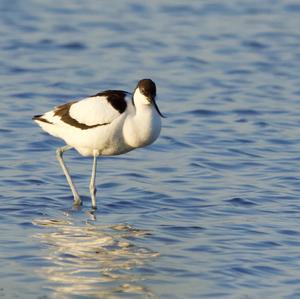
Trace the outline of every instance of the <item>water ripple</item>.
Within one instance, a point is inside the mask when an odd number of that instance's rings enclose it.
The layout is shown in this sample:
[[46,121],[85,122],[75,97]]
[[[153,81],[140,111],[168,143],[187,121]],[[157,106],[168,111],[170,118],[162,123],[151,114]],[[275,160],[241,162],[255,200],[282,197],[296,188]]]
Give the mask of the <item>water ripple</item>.
[[[70,221],[54,219],[37,219],[32,222],[38,226],[48,228],[54,228],[54,230],[36,234],[34,237],[38,239],[49,248],[46,258],[49,264],[44,267],[40,267],[38,272],[50,281],[55,283],[53,291],[56,296],[64,296],[68,295],[77,296],[83,295],[95,298],[109,297],[114,294],[114,298],[118,298],[118,293],[122,294],[147,296],[147,298],[156,298],[149,288],[142,285],[142,282],[145,278],[145,272],[142,279],[135,269],[141,268],[151,259],[156,258],[159,254],[144,247],[138,247],[129,239],[136,238],[141,238],[148,235],[148,232],[136,229],[128,225],[121,224],[108,227],[88,224],[80,227],[76,226]],[[28,261],[28,257],[18,256],[18,259],[26,258]],[[121,283],[128,280],[131,283]]]
[[[0,117],[0,220],[1,226],[0,243],[0,297],[9,298],[194,298],[299,298],[299,213],[300,112],[299,107],[299,4],[292,0],[278,1],[165,1],[138,2],[134,0],[114,3],[94,1],[63,1],[59,2],[25,1],[2,1],[0,24],[1,42],[0,60],[1,86]],[[73,150],[65,154],[65,160],[83,200],[83,206],[77,209],[72,206],[72,195],[55,158],[55,149],[64,143],[42,132],[31,120],[32,115],[44,112],[57,105],[106,89],[133,90],[139,78],[151,77],[157,84],[157,103],[166,116],[160,137],[154,145],[117,157],[100,157],[97,178],[99,210],[91,211],[88,186],[91,170],[91,160],[82,158]]]

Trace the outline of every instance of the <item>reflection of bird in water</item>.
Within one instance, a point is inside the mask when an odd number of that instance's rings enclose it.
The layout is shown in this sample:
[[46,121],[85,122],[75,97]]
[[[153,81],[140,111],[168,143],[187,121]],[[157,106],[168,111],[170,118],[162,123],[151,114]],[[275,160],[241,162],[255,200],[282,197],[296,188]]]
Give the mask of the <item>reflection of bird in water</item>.
[[76,188],[73,183],[63,159],[63,153],[71,148],[75,148],[82,156],[93,156],[93,165],[90,183],[90,192],[92,203],[92,207],[96,209],[96,191],[95,184],[97,161],[97,156],[104,156],[119,155],[130,151],[136,148],[144,147],[152,143],[158,138],[161,128],[161,114],[156,103],[156,85],[152,80],[147,79],[140,80],[133,94],[124,91],[116,90],[107,90],[87,98],[62,105],[42,115],[37,115],[32,118],[43,130],[56,137],[63,139],[67,145],[57,150],[57,158],[64,172],[74,197],[74,205],[81,205],[81,200]]
[[133,242],[128,242],[127,239],[147,236],[148,232],[135,229],[128,225],[117,225],[110,227],[101,227],[90,224],[83,226],[75,226],[71,223],[66,221],[46,220],[35,220],[34,224],[40,226],[51,228],[51,232],[43,233],[35,235],[43,243],[49,245],[49,248],[46,259],[50,261],[50,266],[41,268],[40,273],[45,276],[52,282],[55,292],[57,298],[64,298],[65,295],[83,295],[89,298],[124,298],[124,293],[136,295],[142,295],[146,298],[157,298],[148,288],[140,284],[140,280],[145,280],[149,274],[145,275],[139,273],[136,269],[144,265],[159,254],[143,247],[136,247]]

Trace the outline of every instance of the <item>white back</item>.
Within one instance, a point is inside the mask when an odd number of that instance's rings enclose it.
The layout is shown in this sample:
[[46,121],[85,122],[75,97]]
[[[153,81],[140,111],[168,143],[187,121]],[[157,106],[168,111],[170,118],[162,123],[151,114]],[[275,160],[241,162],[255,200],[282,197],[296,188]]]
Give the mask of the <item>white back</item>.
[[70,116],[75,119],[79,122],[90,126],[92,125],[99,124],[110,123],[121,114],[109,104],[105,96],[96,96],[94,97],[90,97],[82,100],[72,105],[69,112]]

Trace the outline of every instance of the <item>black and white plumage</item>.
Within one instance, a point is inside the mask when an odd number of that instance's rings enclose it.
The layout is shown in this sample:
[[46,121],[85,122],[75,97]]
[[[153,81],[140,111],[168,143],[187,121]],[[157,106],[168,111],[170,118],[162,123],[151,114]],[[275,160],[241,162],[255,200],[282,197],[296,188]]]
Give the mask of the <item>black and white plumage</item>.
[[32,118],[43,130],[56,137],[63,139],[67,145],[61,148],[57,149],[57,156],[72,191],[74,198],[74,204],[79,205],[81,201],[80,197],[66,167],[62,157],[63,153],[69,149],[74,148],[83,156],[91,156],[94,158],[92,174],[90,184],[90,191],[92,202],[92,207],[96,209],[96,191],[95,184],[97,156],[116,155],[125,153],[137,148],[146,146],[152,143],[158,138],[161,128],[161,117],[163,117],[158,108],[156,102],[156,84],[150,79],[144,79],[139,81],[137,86],[133,94],[119,90],[107,90],[81,100],[68,103],[58,106],[42,115],[37,115]]

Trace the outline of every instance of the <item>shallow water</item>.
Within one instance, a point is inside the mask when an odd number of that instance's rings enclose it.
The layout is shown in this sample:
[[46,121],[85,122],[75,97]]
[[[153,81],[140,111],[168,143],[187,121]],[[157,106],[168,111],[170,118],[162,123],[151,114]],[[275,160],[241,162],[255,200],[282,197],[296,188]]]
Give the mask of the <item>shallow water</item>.
[[[300,94],[299,74],[300,64],[300,3],[294,0],[240,1],[153,1],[147,4],[132,0],[112,4],[107,1],[16,1],[1,1],[0,88],[1,95],[0,108],[0,177],[0,297],[7,298],[291,298],[300,298],[300,206],[299,202]],[[148,148],[137,150],[122,156],[100,159],[97,180],[99,210],[91,212],[88,185],[92,161],[73,152],[66,153],[66,161],[84,200],[83,208],[72,210],[72,197],[55,157],[55,148],[63,144],[44,133],[31,121],[32,115],[44,112],[56,105],[106,89],[116,88],[131,91],[139,78],[150,77],[157,83],[159,108],[169,117],[163,121],[163,130],[159,140]]]

